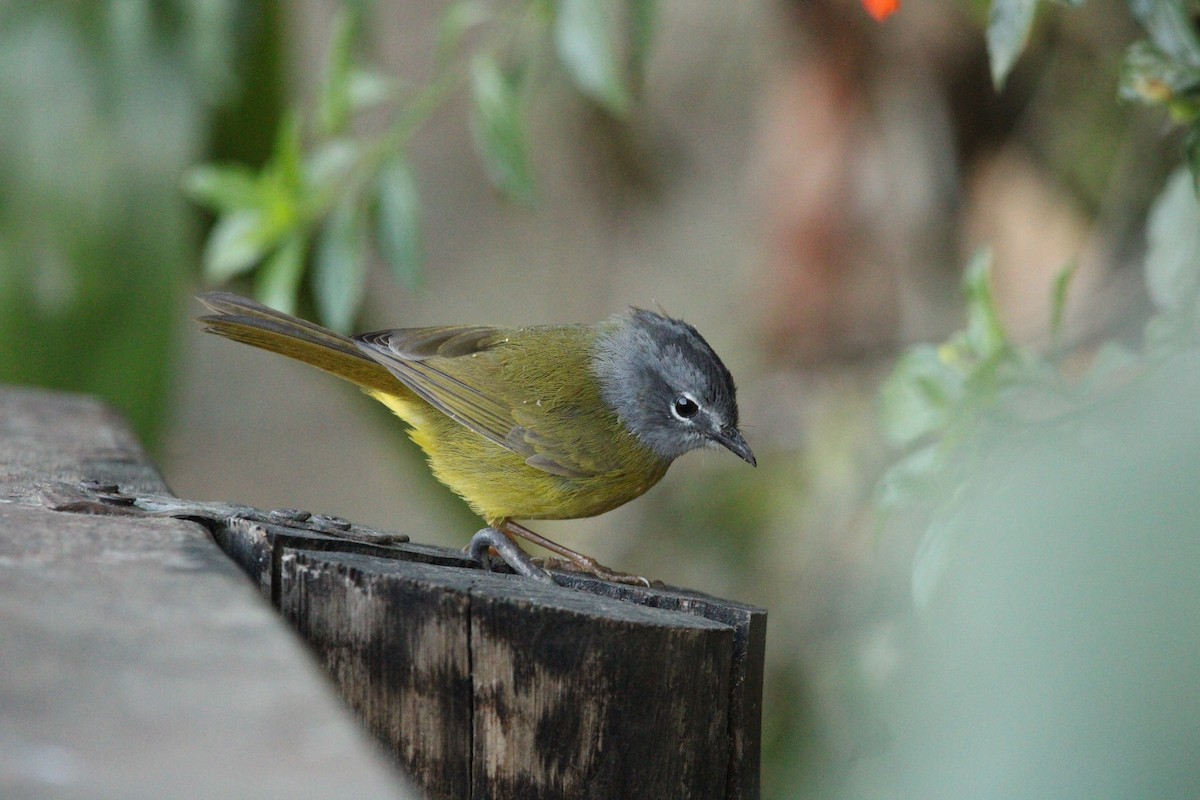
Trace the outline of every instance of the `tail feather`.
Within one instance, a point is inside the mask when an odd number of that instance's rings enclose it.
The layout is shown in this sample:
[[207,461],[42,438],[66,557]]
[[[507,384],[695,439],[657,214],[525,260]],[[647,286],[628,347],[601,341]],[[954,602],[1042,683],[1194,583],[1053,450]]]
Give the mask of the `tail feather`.
[[305,362],[367,389],[393,395],[409,393],[383,366],[369,358],[351,339],[315,324],[267,307],[250,299],[226,292],[210,292],[197,299],[213,313],[196,318],[205,325],[205,331]]

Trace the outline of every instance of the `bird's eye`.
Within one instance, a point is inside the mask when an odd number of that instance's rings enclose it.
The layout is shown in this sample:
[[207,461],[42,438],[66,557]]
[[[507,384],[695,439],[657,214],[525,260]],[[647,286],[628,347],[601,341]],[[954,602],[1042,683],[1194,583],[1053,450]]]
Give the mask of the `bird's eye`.
[[700,410],[699,405],[689,396],[685,394],[677,397],[672,406],[672,412],[677,418],[686,420],[695,416]]

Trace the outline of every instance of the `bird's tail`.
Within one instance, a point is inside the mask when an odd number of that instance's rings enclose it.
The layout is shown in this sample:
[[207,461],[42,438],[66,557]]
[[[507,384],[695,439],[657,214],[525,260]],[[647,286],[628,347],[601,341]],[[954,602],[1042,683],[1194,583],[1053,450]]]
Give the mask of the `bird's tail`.
[[206,331],[305,362],[358,385],[369,391],[393,395],[403,390],[401,385],[383,366],[366,356],[351,339],[315,324],[269,308],[250,299],[226,292],[210,292],[197,298],[212,313],[198,318]]

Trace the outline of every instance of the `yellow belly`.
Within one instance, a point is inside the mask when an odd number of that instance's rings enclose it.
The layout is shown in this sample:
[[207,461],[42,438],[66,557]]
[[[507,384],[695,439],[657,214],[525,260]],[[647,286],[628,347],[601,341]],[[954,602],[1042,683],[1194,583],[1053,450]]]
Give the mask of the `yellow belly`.
[[461,497],[491,526],[506,518],[525,519],[569,519],[593,516],[613,509],[641,495],[661,479],[669,464],[649,457],[632,457],[624,469],[580,477],[554,475],[528,465],[522,456],[487,439],[436,410],[420,399],[367,391],[370,395],[387,406],[410,426],[409,436],[426,453],[434,476]]

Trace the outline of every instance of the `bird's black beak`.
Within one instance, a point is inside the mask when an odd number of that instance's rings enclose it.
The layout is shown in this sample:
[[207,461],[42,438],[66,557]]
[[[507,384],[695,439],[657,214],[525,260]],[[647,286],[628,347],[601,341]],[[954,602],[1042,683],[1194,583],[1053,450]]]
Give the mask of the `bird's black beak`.
[[734,428],[710,433],[710,438],[737,455],[752,466],[756,466],[756,459],[742,434]]

